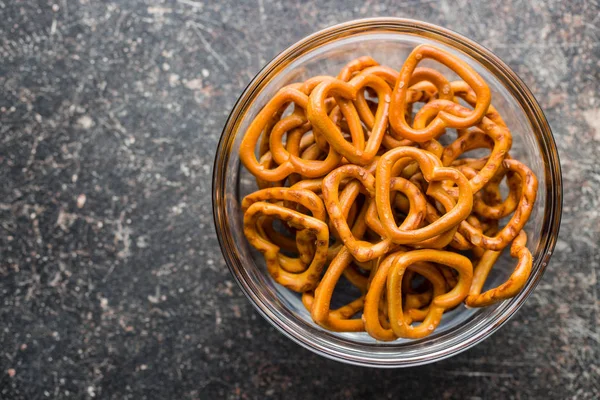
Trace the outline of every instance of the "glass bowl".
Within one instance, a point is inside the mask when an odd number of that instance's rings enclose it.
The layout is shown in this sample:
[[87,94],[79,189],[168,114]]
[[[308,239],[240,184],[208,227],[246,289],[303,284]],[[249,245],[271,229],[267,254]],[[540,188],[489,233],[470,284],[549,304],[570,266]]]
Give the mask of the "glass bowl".
[[[299,344],[325,357],[353,364],[382,367],[403,367],[428,363],[452,356],[482,341],[506,322],[520,308],[539,282],[547,265],[558,235],[562,204],[562,189],[559,159],[552,133],[540,107],[527,87],[508,66],[488,50],[473,41],[446,29],[419,21],[391,18],[377,18],[352,21],[328,28],[307,37],[285,50],[260,71],[241,95],[227,121],[217,149],[213,175],[213,210],[217,235],[227,264],[240,287],[256,308],[274,327]],[[536,203],[526,230],[529,238],[528,245],[534,257],[532,273],[523,290],[515,297],[485,308],[469,309],[463,306],[445,314],[441,324],[432,335],[419,340],[398,340],[394,342],[378,342],[366,333],[335,333],[324,330],[313,322],[299,295],[275,283],[267,273],[264,260],[247,242],[243,233],[243,217],[240,208],[241,198],[257,188],[254,179],[241,164],[238,152],[241,140],[250,122],[276,91],[284,85],[318,75],[335,75],[348,61],[367,54],[382,64],[399,69],[411,50],[419,44],[433,44],[465,60],[484,78],[492,91],[492,102],[507,123],[513,135],[512,156],[526,163],[539,178],[539,188]],[[516,262],[505,251],[489,278],[487,286],[501,284],[510,274]],[[422,65],[438,69],[452,80],[454,76],[440,64],[427,60]]]

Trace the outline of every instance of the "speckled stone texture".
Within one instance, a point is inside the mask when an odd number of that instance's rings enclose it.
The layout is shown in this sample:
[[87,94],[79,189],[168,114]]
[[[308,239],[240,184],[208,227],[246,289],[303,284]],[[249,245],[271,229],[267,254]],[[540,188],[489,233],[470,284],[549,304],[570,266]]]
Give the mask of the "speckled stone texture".
[[[105,1],[83,0],[30,1],[0,0],[0,399],[81,398],[120,399],[257,399],[274,398],[297,399],[429,398],[507,399],[554,398],[596,399],[600,397],[599,267],[600,209],[600,8],[596,0],[536,2],[509,0],[483,2],[451,1],[328,1],[324,6],[312,1]],[[469,351],[436,364],[405,370],[381,370],[353,367],[326,360],[290,342],[258,316],[232,280],[218,247],[211,214],[211,167],[219,135],[236,98],[258,70],[277,53],[308,34],[337,22],[377,15],[417,18],[451,28],[485,45],[507,62],[527,83],[543,107],[555,133],[563,166],[565,203],[560,239],[543,281],[517,316],[495,335]]]

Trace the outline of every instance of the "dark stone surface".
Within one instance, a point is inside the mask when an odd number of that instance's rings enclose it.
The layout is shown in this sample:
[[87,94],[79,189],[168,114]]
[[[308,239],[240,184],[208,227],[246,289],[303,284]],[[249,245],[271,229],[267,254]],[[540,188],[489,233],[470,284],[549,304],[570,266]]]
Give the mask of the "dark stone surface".
[[[568,2],[491,1],[487,2],[447,1],[333,1],[321,6],[315,2],[178,0],[172,2],[130,1],[0,1],[0,313],[0,399],[79,398],[125,399],[218,398],[356,399],[361,398],[568,398],[591,399],[600,397],[599,269],[600,205],[600,82],[600,8],[595,0]],[[563,165],[565,202],[561,238],[542,283],[518,315],[490,339],[465,353],[437,364],[406,370],[378,370],[353,367],[320,358],[283,337],[258,316],[232,280],[222,259],[212,223],[210,182],[213,157],[222,126],[239,93],[266,61],[303,36],[326,26],[353,18],[376,15],[410,17],[443,25],[479,41],[500,56],[526,81],[541,103],[554,130]]]

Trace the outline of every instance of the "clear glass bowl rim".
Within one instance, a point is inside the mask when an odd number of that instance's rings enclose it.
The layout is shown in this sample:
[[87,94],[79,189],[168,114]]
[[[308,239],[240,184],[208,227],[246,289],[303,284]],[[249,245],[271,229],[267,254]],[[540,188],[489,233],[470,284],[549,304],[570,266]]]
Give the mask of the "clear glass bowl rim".
[[[558,235],[562,210],[562,178],[558,151],[549,125],[538,103],[525,83],[500,59],[489,50],[477,43],[457,33],[430,23],[409,19],[384,17],[352,20],[326,28],[308,36],[284,50],[265,66],[252,80],[238,99],[227,120],[219,142],[213,167],[213,217],[220,246],[227,265],[240,288],[259,313],[283,334],[302,346],[318,354],[338,361],[357,365],[389,368],[422,365],[450,357],[468,349],[490,336],[512,317],[521,307],[540,281],[554,249]],[[333,338],[325,339],[311,332],[303,331],[287,316],[277,311],[260,292],[254,290],[244,270],[243,261],[238,256],[228,231],[228,221],[225,202],[225,179],[232,146],[238,126],[255,96],[282,69],[290,62],[302,54],[334,40],[362,33],[378,31],[417,35],[439,41],[467,54],[495,74],[519,103],[531,123],[545,163],[546,199],[542,229],[546,234],[541,237],[534,263],[532,275],[523,290],[482,324],[471,328],[466,337],[460,337],[408,357],[378,357],[375,346],[357,345],[358,349],[350,349],[340,340]]]

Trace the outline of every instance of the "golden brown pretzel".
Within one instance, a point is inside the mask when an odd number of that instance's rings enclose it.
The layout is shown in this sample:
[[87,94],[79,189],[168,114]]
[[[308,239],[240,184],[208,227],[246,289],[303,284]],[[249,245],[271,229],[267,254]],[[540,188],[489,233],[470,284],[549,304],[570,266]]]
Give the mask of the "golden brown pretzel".
[[[340,162],[341,158],[332,147],[325,161],[304,160],[280,148],[277,156],[279,159],[281,152],[281,162],[275,169],[267,169],[257,161],[253,151],[262,132],[268,124],[272,123],[272,116],[289,103],[293,103],[295,107],[294,113],[278,121],[272,128],[270,136],[273,136],[274,131],[280,132],[281,137],[285,132],[298,128],[307,122],[301,110],[305,110],[308,103],[308,96],[301,90],[309,90],[301,85],[290,85],[279,90],[276,94],[259,113],[251,123],[240,145],[240,158],[245,167],[255,176],[261,180],[273,182],[282,180],[294,172],[298,172],[305,176],[312,178],[324,176]],[[328,105],[324,102],[323,106],[326,112]],[[269,137],[269,143],[273,142],[271,137]],[[325,81],[326,78],[315,82]]]
[[[492,151],[484,167],[470,181],[472,192],[476,193],[495,175],[509,151],[512,144],[512,137],[507,128],[497,125],[489,119],[484,117],[477,126],[481,130],[470,131],[456,139],[453,143],[444,149],[441,157],[442,161],[445,166],[450,166],[455,159],[466,151],[482,147],[476,140],[484,135],[490,138],[493,142],[493,146]],[[444,100],[435,100],[426,104],[419,112],[415,118],[415,128],[418,129],[426,127],[429,119],[438,115],[442,111],[452,115],[463,116],[468,116],[472,111],[458,104]],[[483,139],[485,147],[488,147],[487,143]]]
[[513,215],[508,223],[498,233],[491,237],[486,235],[480,230],[474,227],[465,220],[460,224],[459,231],[470,241],[475,245],[490,250],[501,250],[511,243],[523,228],[529,217],[533,209],[537,194],[538,182],[536,176],[528,167],[516,160],[512,159],[508,159],[503,162],[506,169],[515,172],[520,176],[522,184],[521,195],[518,205]]
[[[447,127],[456,128],[468,128],[479,123],[487,111],[491,102],[491,93],[485,81],[465,62],[437,48],[426,45],[420,45],[413,50],[402,67],[392,95],[390,114],[390,122],[392,129],[404,138],[418,142],[424,142],[435,138],[444,133]],[[441,110],[431,123],[423,129],[415,129],[410,127],[406,121],[404,112],[407,92],[412,75],[419,62],[427,57],[443,64],[458,74],[476,93],[476,103],[474,109],[466,116],[458,116],[450,114]]]
[[[425,151],[410,147],[400,147],[389,151],[380,158],[377,166],[376,183],[376,200],[379,217],[388,235],[395,243],[402,244],[419,242],[431,238],[447,231],[460,223],[470,214],[472,207],[472,194],[467,178],[455,168],[443,167],[439,159]],[[425,178],[429,182],[438,182],[444,180],[452,180],[458,185],[459,189],[458,201],[454,208],[433,223],[428,226],[408,231],[401,229],[395,224],[391,210],[390,197],[387,182],[391,179],[390,174],[393,165],[402,158],[409,158],[418,162]],[[443,190],[440,184],[430,184],[427,194],[434,196]]]
[[[445,308],[452,306],[467,294],[473,276],[469,274],[470,261],[464,257],[449,252],[453,257],[437,254],[439,253],[448,253],[435,250],[417,250],[408,252],[399,252],[390,254],[380,263],[372,280],[371,285],[365,299],[363,318],[367,332],[376,339],[386,341],[394,340],[398,337],[423,337],[432,332],[429,327],[438,325]],[[407,268],[411,268],[432,282],[434,299],[427,310],[428,315],[420,328],[407,327],[412,321],[409,316],[405,316],[402,309],[401,285],[404,272]],[[430,264],[422,263],[432,258],[441,261],[448,262],[460,269],[463,279],[460,286],[456,287],[451,292],[445,293],[446,282],[438,270]],[[389,323],[392,329],[382,326],[379,316],[379,306],[387,282],[387,294]],[[394,273],[390,272],[400,265],[400,269]],[[405,329],[397,328],[404,325]],[[402,332],[399,336],[397,331]]]
[[278,181],[287,177],[290,173],[294,172],[294,167],[289,161],[272,170],[268,170],[256,160],[254,153],[258,140],[262,132],[272,121],[272,117],[283,107],[292,102],[302,108],[306,108],[308,101],[308,96],[290,85],[279,90],[275,96],[270,100],[251,123],[242,140],[240,147],[240,158],[245,167],[255,176],[266,181]]
[[[496,174],[482,189],[474,195],[473,212],[480,217],[493,220],[499,220],[513,213],[517,206],[520,198],[521,182],[519,175],[511,171],[506,171],[502,166]],[[469,179],[473,178],[478,172],[469,165],[476,166],[476,163],[459,164],[455,166]],[[509,190],[508,196],[503,201],[499,186],[505,176],[506,178]]]
[[[411,182],[401,177],[391,178],[389,190],[402,193],[408,201],[403,211],[407,216],[405,220],[412,217],[415,220],[406,224],[410,226],[417,226],[421,223],[426,212],[427,200],[421,191]],[[382,237],[388,236],[379,219],[376,205],[373,200],[369,205],[365,218],[367,226]]]
[[282,143],[283,134],[291,130],[301,133],[298,136],[306,132],[309,126],[305,126],[306,120],[302,112],[294,112],[293,114],[286,117],[276,123],[271,133],[270,141],[271,151],[274,160],[281,166],[288,163],[292,165],[292,171],[309,178],[315,178],[323,176],[334,168],[340,161],[340,157],[333,148],[330,148],[325,160],[314,160],[304,159],[288,151]]
[[[261,218],[257,224],[256,228],[258,233],[261,238],[267,241],[271,241],[274,245],[300,253],[298,258],[289,257],[279,252],[277,256],[280,267],[287,272],[298,273],[305,271],[314,256],[314,235],[308,230],[304,230],[297,232],[295,241],[280,234],[273,229],[273,218]],[[294,203],[304,209],[309,211],[314,217],[322,221],[326,221],[327,216],[321,199],[314,193],[306,190],[286,188],[268,188],[250,194],[243,199],[241,206],[244,211],[256,202],[263,201],[288,203],[287,208],[292,208],[294,204],[290,207],[290,203]]]
[[[340,206],[338,193],[341,180],[348,177],[351,177],[360,181],[371,199],[367,201],[373,201],[375,180],[371,174],[365,169],[355,165],[345,165],[331,172],[323,181],[323,185],[322,189],[325,202],[328,213],[345,245],[355,258],[359,261],[368,261],[381,256],[393,248],[394,244],[388,237],[375,244],[373,244],[357,239],[350,230],[347,223],[344,219],[341,204]],[[401,228],[410,230],[417,226],[421,222],[422,216],[419,211],[411,210],[410,214],[402,224]],[[389,191],[389,183],[387,183],[385,188]]]
[[[393,266],[390,270],[387,279],[387,290],[388,310],[391,328],[398,337],[411,338],[421,338],[430,334],[440,322],[444,309],[453,308],[463,301],[467,295],[472,282],[473,267],[469,259],[456,253],[437,250],[416,250],[406,253],[400,253],[393,261]],[[454,268],[459,273],[457,284],[447,293],[434,296],[426,317],[420,325],[415,327],[411,325],[412,320],[407,321],[403,312],[401,290],[402,277],[408,266],[425,261],[434,262]]]
[[514,297],[524,287],[531,272],[532,264],[532,256],[526,245],[528,235],[522,230],[513,242],[511,248],[511,256],[518,259],[518,263],[513,272],[507,281],[495,288],[490,289],[483,293],[481,291],[484,285],[488,275],[501,252],[490,250],[485,251],[483,255],[475,267],[473,283],[465,302],[469,307],[482,307],[487,306],[499,301]]
[[[449,81],[438,71],[428,68],[416,68],[411,78],[410,83],[411,87],[407,94],[407,106],[411,106],[416,102],[426,102],[430,99],[437,93],[440,99],[453,100],[453,93]],[[375,122],[375,118],[365,98],[363,91],[358,91],[355,103],[358,111],[365,124],[370,130]],[[384,67],[378,66],[364,69],[359,75],[367,75],[371,74],[382,77],[389,84],[393,86],[397,78],[397,73],[393,74]],[[398,141],[404,139],[399,137],[392,132]]]
[[[332,191],[326,195],[328,207],[328,211],[331,219],[340,235],[340,237],[344,244],[356,259],[362,262],[372,260],[384,254],[394,247],[394,244],[388,239],[381,240],[380,242],[373,244],[359,239],[354,236],[349,229],[347,223],[343,218],[338,201]],[[368,200],[370,203],[372,200]]]
[[[244,215],[244,233],[250,244],[263,254],[270,274],[280,284],[294,291],[302,292],[313,289],[317,286],[322,271],[326,261],[329,237],[327,226],[324,222],[292,210],[266,202],[258,202],[252,204],[246,211]],[[286,271],[281,267],[278,255],[279,247],[261,237],[258,233],[256,227],[257,220],[260,216],[275,217],[279,218],[302,229],[306,229],[316,237],[316,249],[314,258],[306,270],[297,274]]]
[[[348,319],[361,310],[364,303],[364,295],[340,309],[333,311],[329,308],[333,292],[342,274],[364,292],[367,288],[367,284],[366,279],[360,279],[355,275],[347,273],[351,268],[351,264],[354,260],[348,249],[342,245],[330,264],[321,281],[313,293],[308,295],[313,299],[303,299],[305,305],[310,302],[310,307],[306,307],[311,311],[311,316],[316,323],[322,326],[335,331],[363,331],[365,327],[361,319]],[[365,204],[362,208],[357,220],[352,229],[352,234],[358,238],[362,238],[367,228],[364,217],[369,204]]]
[[[307,111],[308,118],[316,132],[326,138],[329,145],[351,162],[361,165],[369,164],[376,154],[388,125],[389,100],[391,93],[389,86],[380,78],[374,75],[358,75],[350,81],[332,80],[321,82],[311,93]],[[358,91],[362,90],[366,87],[373,88],[377,93],[379,100],[379,104],[369,137],[364,149],[357,147],[356,143],[347,142],[343,137],[339,128],[329,117],[326,111],[324,100],[331,94],[335,96],[340,107],[345,106],[350,110],[355,109],[352,100],[356,99]],[[345,116],[354,122],[362,135],[362,128],[358,119],[359,113]]]
[[334,289],[343,272],[348,268],[353,259],[347,248],[343,247],[334,259],[330,264],[323,278],[315,291],[314,300],[311,309],[311,316],[316,323],[322,326],[335,331],[364,331],[364,322],[359,319],[347,319],[362,309],[364,296],[361,296],[353,305],[354,313],[343,315],[347,318],[340,318],[335,316],[329,308]]

